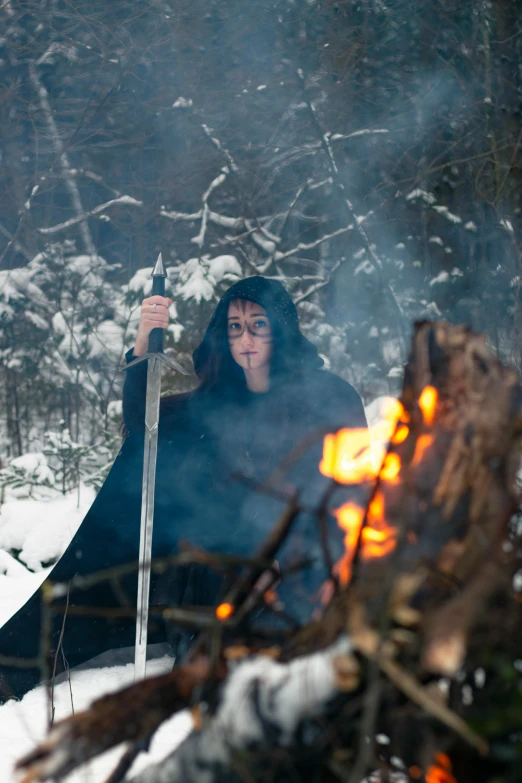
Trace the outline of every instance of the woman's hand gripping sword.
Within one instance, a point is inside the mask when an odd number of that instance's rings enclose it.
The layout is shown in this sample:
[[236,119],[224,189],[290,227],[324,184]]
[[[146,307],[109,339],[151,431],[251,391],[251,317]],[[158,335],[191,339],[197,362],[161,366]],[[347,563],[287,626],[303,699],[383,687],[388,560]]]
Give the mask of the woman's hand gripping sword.
[[[153,527],[156,466],[158,443],[159,409],[161,386],[161,364],[165,363],[173,369],[186,375],[186,371],[178,364],[163,353],[164,329],[155,327],[150,333],[148,351],[128,364],[126,369],[144,361],[148,361],[145,414],[145,432],[140,537],[135,654],[135,680],[142,678],[146,675],[146,663],[149,605]],[[152,295],[165,296],[165,284],[166,274],[160,252],[152,274]]]

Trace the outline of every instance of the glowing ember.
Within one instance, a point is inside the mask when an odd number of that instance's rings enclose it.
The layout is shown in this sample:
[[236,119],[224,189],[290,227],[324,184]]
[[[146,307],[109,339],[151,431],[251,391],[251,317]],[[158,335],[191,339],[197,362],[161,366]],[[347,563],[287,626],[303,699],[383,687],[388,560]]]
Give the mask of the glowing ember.
[[228,603],[223,603],[218,605],[215,612],[218,619],[223,621],[227,619],[232,615],[234,610],[232,605]]
[[419,406],[422,412],[424,421],[427,426],[431,426],[434,420],[438,399],[438,391],[432,386],[426,386],[422,391],[419,397]]
[[449,758],[446,754],[438,752],[436,755],[434,764],[429,767],[425,779],[426,783],[457,783],[456,779],[452,773],[452,766]]

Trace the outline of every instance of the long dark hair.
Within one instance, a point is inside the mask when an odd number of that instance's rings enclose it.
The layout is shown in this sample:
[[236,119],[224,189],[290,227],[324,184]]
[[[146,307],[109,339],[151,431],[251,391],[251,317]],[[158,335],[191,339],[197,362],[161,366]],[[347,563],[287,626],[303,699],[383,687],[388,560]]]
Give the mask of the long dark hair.
[[220,388],[229,388],[244,389],[246,385],[244,372],[232,357],[229,346],[227,329],[228,307],[233,300],[249,300],[262,306],[266,311],[271,323],[273,338],[273,348],[270,369],[271,379],[276,379],[289,374],[319,368],[323,365],[323,361],[318,355],[316,347],[306,339],[299,329],[297,309],[287,291],[279,282],[258,276],[252,276],[238,282],[225,292],[217,306],[201,343],[193,353],[195,371],[201,383],[199,389],[203,391]]

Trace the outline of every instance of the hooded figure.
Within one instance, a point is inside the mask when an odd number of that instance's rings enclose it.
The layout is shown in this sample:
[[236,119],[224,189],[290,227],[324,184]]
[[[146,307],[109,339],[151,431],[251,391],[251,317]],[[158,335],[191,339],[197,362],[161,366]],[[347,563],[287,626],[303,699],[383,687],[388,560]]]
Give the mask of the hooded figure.
[[[260,277],[250,277],[235,284],[222,296],[199,347],[193,352],[194,365],[200,384],[194,391],[161,399],[154,520],[153,558],[176,552],[182,539],[209,551],[251,555],[265,538],[284,508],[281,501],[253,491],[241,477],[263,481],[302,438],[324,428],[367,427],[361,399],[351,385],[325,370],[315,347],[300,333],[296,308],[282,284]],[[123,398],[123,414],[127,435],[109,476],[66,552],[54,568],[47,582],[66,582],[78,574],[88,574],[138,559],[146,377],[145,362],[127,370]],[[66,660],[70,668],[107,650],[134,645],[135,621],[133,617],[93,616],[93,607],[135,606],[136,578],[131,576],[118,585],[107,582],[69,595],[69,607],[63,630],[63,613],[53,616],[50,650],[55,649],[62,631],[62,651],[51,664]],[[306,558],[311,565],[281,584],[280,599],[297,621],[307,621],[313,608],[313,596],[326,577],[316,519],[302,512],[287,543],[277,558],[281,567]],[[153,586],[152,603],[213,604],[219,600],[220,579],[210,570],[200,566],[174,569]],[[0,631],[0,655],[28,658],[39,655],[41,600],[37,593]],[[285,477],[308,507],[316,503],[328,482],[318,471],[322,439],[318,436],[316,444],[300,458]],[[44,671],[0,667],[0,697],[20,696],[41,679]],[[167,636],[176,654],[181,656],[190,642],[190,634],[170,626]],[[263,356],[267,357],[266,383],[257,389],[252,379]],[[164,628],[152,617],[149,626],[149,642],[164,639]],[[342,538],[333,524],[332,541],[340,555]],[[134,358],[132,349],[126,356],[128,362]]]

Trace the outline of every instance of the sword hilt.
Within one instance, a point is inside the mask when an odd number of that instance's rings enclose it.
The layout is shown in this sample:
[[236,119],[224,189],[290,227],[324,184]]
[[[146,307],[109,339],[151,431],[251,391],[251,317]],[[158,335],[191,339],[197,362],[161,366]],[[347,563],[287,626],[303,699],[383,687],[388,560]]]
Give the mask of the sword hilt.
[[[165,282],[167,275],[163,265],[161,252],[160,253],[152,273],[152,295],[165,296]],[[148,353],[163,353],[164,331],[162,328],[154,328],[149,335]]]

